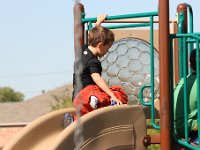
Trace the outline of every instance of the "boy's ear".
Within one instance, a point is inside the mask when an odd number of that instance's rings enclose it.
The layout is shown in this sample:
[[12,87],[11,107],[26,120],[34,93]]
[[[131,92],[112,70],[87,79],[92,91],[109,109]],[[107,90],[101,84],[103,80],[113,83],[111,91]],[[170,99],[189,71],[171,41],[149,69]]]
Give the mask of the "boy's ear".
[[101,43],[98,43],[97,47],[101,48],[103,46],[103,42],[99,42]]

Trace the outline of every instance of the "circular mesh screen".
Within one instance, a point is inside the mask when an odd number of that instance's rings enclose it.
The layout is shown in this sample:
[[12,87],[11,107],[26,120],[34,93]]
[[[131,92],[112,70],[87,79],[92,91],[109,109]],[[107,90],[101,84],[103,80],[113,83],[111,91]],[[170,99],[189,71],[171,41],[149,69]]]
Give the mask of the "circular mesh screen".
[[[113,85],[120,85],[125,90],[127,94],[129,99],[129,103],[134,104],[139,104],[139,100],[140,88],[143,84],[150,84],[150,44],[142,40],[133,38],[125,38],[114,42],[108,53],[103,57],[100,60],[102,64],[103,71],[102,73],[102,77],[107,81],[108,85],[112,86]],[[154,49],[154,82],[155,86],[154,90],[155,94],[155,98],[158,96],[159,92],[159,55],[156,49]],[[147,88],[143,91],[143,97],[146,102],[150,100],[151,96],[150,90],[151,89]]]

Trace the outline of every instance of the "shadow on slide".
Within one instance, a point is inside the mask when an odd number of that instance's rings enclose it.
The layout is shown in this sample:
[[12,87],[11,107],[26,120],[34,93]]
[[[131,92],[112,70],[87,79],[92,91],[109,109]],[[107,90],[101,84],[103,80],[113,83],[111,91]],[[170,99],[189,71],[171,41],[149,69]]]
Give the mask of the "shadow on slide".
[[[73,108],[64,109],[52,112],[41,117],[37,119],[24,128],[16,137],[7,144],[3,150],[68,150],[79,150],[77,149],[86,150],[128,150],[132,149],[139,150],[144,150],[147,148],[143,146],[143,139],[146,134],[146,121],[143,109],[139,106],[133,106],[123,105],[121,106],[111,106],[99,109],[89,113],[80,118],[80,122],[76,121],[64,129],[63,126],[63,117],[66,112],[73,114],[75,113],[75,109]],[[78,147],[76,146],[76,142],[74,142],[74,136],[77,128],[77,124],[81,126],[81,128],[83,139]]]

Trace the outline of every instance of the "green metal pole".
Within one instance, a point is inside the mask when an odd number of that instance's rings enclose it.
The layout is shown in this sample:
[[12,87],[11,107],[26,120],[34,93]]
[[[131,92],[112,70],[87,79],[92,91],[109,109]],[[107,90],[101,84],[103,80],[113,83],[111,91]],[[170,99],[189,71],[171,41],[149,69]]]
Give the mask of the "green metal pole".
[[[140,13],[130,14],[119,15],[111,16],[107,16],[106,20],[110,20],[121,19],[136,18],[145,17],[154,16],[158,16],[158,12],[148,12],[144,13]],[[94,23],[95,21],[96,23],[97,17],[93,17],[95,18],[84,18],[83,17],[82,22],[85,23],[90,21]]]
[[186,39],[187,38],[183,37],[183,46],[184,44],[183,49],[183,63],[184,67],[183,71],[184,85],[184,119],[185,135],[185,141],[188,142],[188,105],[187,107],[188,103],[188,99],[187,86],[187,56],[186,43]]
[[[183,3],[181,5],[180,3],[177,7],[178,17],[178,33],[187,33],[187,5]],[[182,40],[178,40],[179,42],[179,50],[178,48],[179,52],[179,77],[182,78],[183,76],[183,66],[184,68],[183,63],[183,45]]]
[[[196,45],[197,49],[196,47],[196,66],[197,80],[197,100],[198,114],[198,126],[200,123],[200,60],[199,45],[199,40],[197,40]],[[200,130],[198,130],[198,137],[200,137]],[[200,143],[200,138],[198,138],[198,142]],[[199,146],[200,148],[200,145]]]
[[[179,53],[179,78],[182,78],[183,76],[183,46],[182,39],[178,39],[178,43],[179,47],[178,46],[179,51],[178,49]],[[178,15],[178,33],[183,33],[183,29],[184,19],[184,13],[183,12],[179,12]]]
[[[188,8],[189,12],[189,33],[193,33],[193,11],[191,5],[187,4],[186,4]],[[193,43],[189,43],[188,51],[189,55],[193,49],[194,48]],[[189,72],[191,75],[192,71],[191,68],[189,68]]]
[[153,32],[154,34],[153,29],[153,16],[151,16],[150,19],[150,64],[151,62],[150,68],[151,66],[150,70],[151,78],[150,77],[151,83],[151,104],[152,102],[151,107],[151,118],[152,126],[156,129],[160,129],[160,126],[156,125],[155,120],[155,115],[154,100],[155,99],[154,92],[154,47],[153,49],[154,45],[154,43],[153,34],[154,36]]

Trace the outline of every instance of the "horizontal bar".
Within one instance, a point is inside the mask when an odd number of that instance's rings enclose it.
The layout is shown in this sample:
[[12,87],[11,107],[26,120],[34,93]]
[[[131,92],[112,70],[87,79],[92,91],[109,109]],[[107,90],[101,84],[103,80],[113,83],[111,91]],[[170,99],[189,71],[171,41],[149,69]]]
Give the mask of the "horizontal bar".
[[[150,23],[150,19],[146,18],[145,19],[143,18],[133,18],[129,19],[120,19],[110,20],[106,20],[102,23]],[[158,19],[154,19],[154,23],[159,23]]]
[[[146,18],[147,19],[141,18],[132,18],[130,19],[120,19],[110,20],[106,20],[102,23],[149,23],[150,21],[150,19]],[[169,23],[177,23],[177,20],[170,20]],[[159,23],[159,20],[158,19],[154,19],[153,23]]]
[[199,148],[187,142],[183,141],[180,139],[179,138],[178,143],[192,150],[196,150],[199,149]]
[[195,43],[196,41],[196,39],[187,39],[186,42],[189,43]]
[[[147,17],[154,16],[158,16],[158,12],[148,12],[144,13],[139,13],[131,14],[119,15],[111,16],[107,16],[106,20],[122,19],[133,18]],[[97,17],[93,17],[95,18],[83,18],[82,21],[84,23],[91,22],[95,22],[97,21]]]
[[160,134],[152,134],[154,135],[150,135],[151,139],[151,144],[160,144]]
[[120,25],[111,26],[107,26],[105,27],[111,29],[124,28],[137,27],[143,27],[150,26],[150,24],[148,23],[144,23],[142,24],[134,24]]
[[175,38],[188,37],[193,37],[197,38],[195,37],[200,36],[200,33],[180,33],[176,34],[170,34],[170,38]]
[[176,137],[178,136],[173,133],[172,134],[172,135],[172,136],[175,141],[179,144],[185,146],[185,147],[190,149],[193,150],[197,150],[198,149],[199,150],[199,145],[197,145],[197,147],[193,145],[188,142],[183,138],[183,139]]

